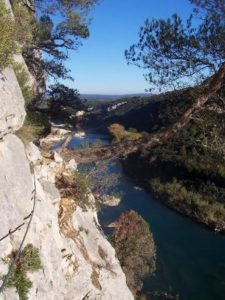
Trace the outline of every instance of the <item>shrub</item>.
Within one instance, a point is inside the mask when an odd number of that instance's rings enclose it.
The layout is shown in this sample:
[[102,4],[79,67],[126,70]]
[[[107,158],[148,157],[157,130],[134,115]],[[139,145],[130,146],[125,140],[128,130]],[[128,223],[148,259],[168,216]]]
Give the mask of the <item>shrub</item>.
[[[13,266],[11,274],[7,281],[7,287],[15,287],[19,295],[20,300],[27,300],[27,294],[29,290],[32,286],[32,283],[27,276],[27,272],[31,272],[38,271],[41,267],[41,262],[39,254],[39,250],[32,245],[33,244],[28,244],[23,250],[18,260],[16,261],[14,266]],[[17,254],[17,250],[10,255],[9,260],[12,260]]]
[[142,217],[135,212],[131,210],[122,214],[115,223],[115,228],[111,240],[112,243],[115,248],[118,258],[125,273],[127,278],[127,283],[129,287],[132,291],[134,295],[141,290],[143,285],[142,281],[146,275],[152,274],[155,270],[156,266],[155,264],[156,260],[156,251],[154,242],[153,237],[148,224]]
[[126,131],[125,130],[124,126],[120,125],[121,124],[113,123],[115,124],[111,124],[108,128],[108,130],[113,137],[114,137],[114,141],[112,142],[120,142],[124,137]]
[[3,0],[0,0],[0,38],[1,36],[0,43],[0,68],[3,69],[13,61],[13,55],[20,52],[22,47],[28,45],[33,38],[33,33],[36,27],[35,20],[32,14],[28,12],[28,10],[23,6],[17,3],[13,3],[13,17],[9,9],[7,9]]
[[111,124],[108,128],[108,130],[110,133],[114,138],[113,143],[117,143],[124,139],[128,140],[132,140],[132,141],[140,139],[142,136],[142,135],[133,129],[131,129],[125,130],[125,127],[119,124],[115,123],[113,124]]
[[29,76],[23,64],[19,63],[13,63],[13,68],[15,72],[16,76],[22,92],[26,105],[31,102],[35,98],[35,94],[32,89],[29,85],[28,80],[29,80]]
[[23,3],[20,3],[23,1],[18,1],[12,0],[11,3],[12,3],[12,7],[14,18],[15,25],[14,36],[14,40],[16,40],[22,47],[24,49],[30,46],[31,42],[33,46],[34,42],[35,37],[37,34],[37,29],[36,20],[32,11],[26,7]]
[[15,54],[18,50],[19,49],[14,38],[15,30],[15,23],[11,14],[9,10],[7,9],[6,8],[3,0],[0,0],[0,52],[0,68],[3,68],[7,66],[11,62],[13,54]]
[[71,122],[71,118],[70,117],[80,110],[84,110],[86,108],[83,100],[80,99],[78,91],[76,89],[70,88],[62,84],[56,83],[58,84],[52,85],[50,86],[48,92],[48,98],[49,114],[51,114],[54,118],[58,118],[61,120],[66,120],[67,122]]

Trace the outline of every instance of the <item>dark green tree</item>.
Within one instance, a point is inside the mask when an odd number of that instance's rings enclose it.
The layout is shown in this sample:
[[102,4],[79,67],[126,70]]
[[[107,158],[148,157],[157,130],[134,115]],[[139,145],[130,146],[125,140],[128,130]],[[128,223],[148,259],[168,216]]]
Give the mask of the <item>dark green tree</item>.
[[[54,77],[67,78],[71,78],[68,74],[68,70],[63,66],[63,61],[68,58],[68,50],[76,50],[81,44],[81,39],[89,37],[89,31],[88,26],[89,20],[87,16],[89,11],[98,0],[60,0],[50,1],[34,0],[36,9],[40,11],[42,14],[38,21],[37,42],[38,47],[49,56],[45,65],[46,73]],[[59,20],[57,23],[55,19]]]
[[[225,2],[221,0],[189,0],[195,7],[193,13],[185,22],[176,14],[166,20],[162,19],[146,20],[140,30],[138,43],[131,46],[129,50],[125,51],[125,54],[128,64],[133,64],[146,70],[146,78],[150,84],[150,89],[155,87],[167,89],[191,86],[204,82],[208,87],[212,81],[217,77],[218,73],[223,72],[222,78],[217,78],[222,85],[224,81],[225,45]],[[208,77],[211,80],[205,81]]]
[[[27,60],[31,61],[35,51],[40,50],[45,54],[45,63],[41,65],[45,70],[46,74],[55,77],[53,78],[72,79],[69,75],[69,70],[66,69],[63,63],[68,57],[68,50],[75,50],[82,44],[80,40],[89,36],[88,26],[90,22],[88,15],[90,10],[99,0],[53,0],[49,1],[37,0],[13,0],[14,4],[19,2],[21,5],[26,7],[28,11],[36,17],[36,26],[33,30],[33,43],[29,43],[28,45],[24,45],[24,55]],[[37,65],[41,62],[33,60],[34,69],[40,67]]]
[[49,111],[52,115],[56,117],[60,117],[61,119],[66,118],[67,118],[75,112],[79,110],[81,110],[85,109],[85,105],[83,101],[79,98],[79,94],[77,90],[72,88],[70,88],[62,84],[57,83],[57,84],[50,86],[48,91],[48,95]]

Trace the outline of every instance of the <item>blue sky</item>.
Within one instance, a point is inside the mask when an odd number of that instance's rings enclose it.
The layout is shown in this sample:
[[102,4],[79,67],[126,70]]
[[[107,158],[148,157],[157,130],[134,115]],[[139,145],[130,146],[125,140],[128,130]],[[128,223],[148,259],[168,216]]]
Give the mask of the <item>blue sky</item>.
[[148,86],[143,76],[143,70],[133,66],[128,66],[124,56],[124,52],[129,46],[138,41],[138,32],[143,23],[146,18],[165,18],[170,16],[175,12],[184,18],[188,16],[192,9],[188,0],[103,0],[91,11],[92,22],[90,26],[90,37],[83,41],[83,46],[77,51],[70,52],[70,60],[66,62],[66,66],[71,69],[71,75],[75,78],[75,82],[65,82],[71,87],[77,88],[80,93],[116,94],[133,93],[143,93]]

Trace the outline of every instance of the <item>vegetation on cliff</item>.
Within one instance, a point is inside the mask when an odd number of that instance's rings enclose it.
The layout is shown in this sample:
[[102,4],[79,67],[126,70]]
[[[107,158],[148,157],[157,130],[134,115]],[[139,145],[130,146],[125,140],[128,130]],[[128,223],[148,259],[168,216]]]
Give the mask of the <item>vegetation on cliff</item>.
[[1,69],[9,65],[13,60],[13,55],[22,51],[20,45],[26,44],[29,39],[31,38],[30,33],[30,24],[28,24],[27,19],[28,17],[24,8],[17,5],[15,7],[15,15],[12,15],[9,9],[7,9],[3,0],[0,0],[0,38],[1,36],[0,43],[0,69]]
[[[81,44],[81,40],[89,36],[88,22],[89,24],[88,14],[90,10],[98,1],[96,0],[79,0],[61,1],[57,0],[48,2],[40,0],[36,0],[30,3],[29,1],[27,5],[21,0],[20,5],[25,6],[32,15],[36,11],[38,11],[38,15],[36,15],[36,25],[33,31],[32,37],[33,37],[32,43],[25,45],[23,54],[29,67],[34,71],[39,68],[37,60],[34,55],[36,48],[46,54],[45,59],[41,64],[42,71],[45,75],[50,76],[56,79],[60,78],[65,79],[72,79],[69,73],[69,70],[65,67],[64,62],[68,57],[68,50],[76,50]],[[58,18],[53,17],[57,14]]]
[[[224,152],[225,146],[224,130],[225,122],[225,112],[223,106],[223,93],[209,100],[209,106],[197,114],[187,126],[176,134],[173,138],[162,144],[150,150],[146,150],[142,153],[129,156],[127,160],[124,164],[125,170],[140,180],[154,193],[155,197],[159,199],[176,210],[210,226],[218,230],[224,231],[225,213],[225,188],[224,184],[225,168]],[[150,134],[156,130],[162,130],[163,126],[168,126],[177,115],[177,102],[179,99],[175,93],[170,95],[170,101],[160,101],[160,103],[149,103],[149,109],[144,111],[151,116],[150,121],[145,128]],[[136,126],[132,118],[129,118],[129,113],[122,116],[129,126]],[[142,113],[142,108],[135,110],[136,114]],[[178,102],[181,107],[183,102]]]
[[143,279],[148,275],[154,273],[156,266],[156,251],[154,242],[153,237],[148,224],[140,215],[133,211],[129,211],[122,214],[115,223],[115,228],[111,240],[112,243],[115,248],[117,255],[127,279],[127,283],[134,295],[141,291],[143,284]]
[[[28,299],[27,294],[32,286],[32,282],[30,280],[27,275],[28,272],[33,272],[37,271],[42,268],[38,249],[33,246],[32,244],[28,244],[23,250],[17,261],[16,260],[15,265],[13,265],[11,274],[7,281],[7,287],[15,287],[18,293],[19,297],[20,300],[26,300]],[[15,251],[10,255],[9,260],[9,264],[17,255],[17,251]]]

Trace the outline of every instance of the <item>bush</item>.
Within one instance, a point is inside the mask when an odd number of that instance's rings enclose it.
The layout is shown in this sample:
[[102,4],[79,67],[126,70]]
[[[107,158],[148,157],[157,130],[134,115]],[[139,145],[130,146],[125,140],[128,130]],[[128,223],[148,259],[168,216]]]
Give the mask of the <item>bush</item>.
[[115,223],[115,228],[112,236],[111,241],[116,251],[117,255],[127,279],[127,283],[134,295],[141,290],[143,285],[142,281],[147,275],[151,274],[155,271],[156,267],[156,251],[154,242],[153,237],[148,224],[142,217],[135,212],[131,210],[122,214]]
[[15,23],[14,40],[16,40],[21,46],[24,49],[28,48],[32,42],[32,46],[35,42],[35,37],[37,34],[37,27],[36,20],[32,11],[26,7],[27,6],[20,2],[22,2],[23,1],[18,1],[12,0],[12,7]]
[[108,128],[108,130],[110,133],[114,138],[113,143],[117,143],[123,140],[132,140],[132,141],[140,139],[142,136],[142,135],[133,129],[131,129],[125,130],[125,127],[119,124],[115,123],[112,123]]
[[[13,266],[11,274],[7,281],[7,287],[15,287],[19,295],[20,300],[27,300],[27,294],[29,290],[32,286],[32,283],[27,276],[27,272],[31,272],[38,271],[41,267],[41,262],[39,254],[39,250],[31,245],[33,244],[28,244],[23,250],[18,260],[16,261],[14,266]],[[9,258],[10,261],[16,257],[18,251],[14,251]]]
[[48,98],[49,112],[54,118],[58,118],[62,120],[71,121],[70,117],[78,111],[80,110],[84,110],[85,108],[84,101],[79,98],[79,94],[77,90],[75,89],[70,88],[62,84],[56,83],[58,84],[52,85],[50,86],[48,92]]
[[0,52],[0,68],[2,69],[7,66],[11,62],[13,54],[15,54],[18,50],[19,49],[14,38],[15,30],[15,23],[12,16],[11,17],[10,11],[6,8],[3,0],[0,0]]
[[13,68],[15,72],[17,79],[18,82],[22,92],[26,105],[30,103],[31,101],[35,99],[35,94],[32,89],[28,84],[29,76],[23,64],[19,63],[13,63]]
[[23,6],[17,3],[13,3],[13,12],[14,16],[12,16],[11,11],[7,9],[3,0],[0,0],[0,61],[0,70],[12,63],[13,59],[13,55],[20,52],[22,47],[26,47],[33,38],[33,33],[36,27],[35,20],[32,14],[28,12],[28,10]]

